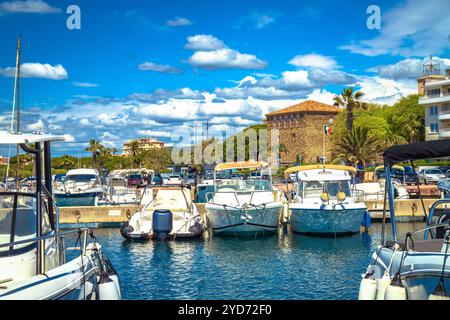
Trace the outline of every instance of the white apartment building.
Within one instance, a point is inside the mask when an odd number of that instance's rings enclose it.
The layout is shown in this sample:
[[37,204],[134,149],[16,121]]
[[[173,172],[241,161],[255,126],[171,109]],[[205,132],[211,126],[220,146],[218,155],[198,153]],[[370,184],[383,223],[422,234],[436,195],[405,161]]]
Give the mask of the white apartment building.
[[424,106],[425,116],[425,140],[431,140],[446,139],[450,138],[450,69],[447,69],[445,75],[438,75],[436,74],[424,76],[418,79],[419,104]]

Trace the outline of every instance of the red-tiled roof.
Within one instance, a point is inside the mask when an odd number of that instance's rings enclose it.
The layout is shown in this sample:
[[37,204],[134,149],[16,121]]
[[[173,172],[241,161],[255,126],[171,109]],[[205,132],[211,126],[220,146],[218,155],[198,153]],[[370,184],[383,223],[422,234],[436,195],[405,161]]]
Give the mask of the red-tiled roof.
[[292,113],[296,112],[305,113],[312,113],[317,112],[331,114],[336,114],[342,110],[338,107],[333,106],[312,100],[308,100],[301,103],[282,109],[271,112],[265,115],[270,116],[281,114]]

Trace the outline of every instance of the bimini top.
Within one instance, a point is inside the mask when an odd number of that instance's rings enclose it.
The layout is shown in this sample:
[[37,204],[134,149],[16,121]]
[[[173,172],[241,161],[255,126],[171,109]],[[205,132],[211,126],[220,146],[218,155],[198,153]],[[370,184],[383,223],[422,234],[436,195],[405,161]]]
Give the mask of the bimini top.
[[216,165],[215,170],[216,171],[222,171],[234,169],[248,169],[261,168],[265,168],[269,167],[269,164],[265,162],[261,161],[243,161],[241,162],[235,162],[223,163]]
[[43,142],[52,141],[65,141],[64,136],[57,136],[45,134],[18,134],[12,133],[5,131],[0,131],[0,144],[23,144]]
[[356,168],[348,166],[338,165],[332,165],[324,164],[326,165],[320,164],[322,165],[311,165],[297,166],[289,168],[284,172],[285,178],[288,178],[291,173],[295,173],[301,171],[311,170],[322,169],[329,169],[336,170],[347,171],[353,174],[356,174],[357,170]]
[[384,155],[383,153],[385,164],[392,165],[401,162],[422,159],[435,158],[450,157],[450,140],[437,140],[435,141],[431,141],[421,142],[410,144],[399,145],[391,147],[385,150]]
[[98,176],[99,174],[98,170],[97,169],[83,168],[81,169],[75,169],[69,170],[66,174],[66,176],[77,175],[93,175]]
[[[403,171],[405,171],[405,168],[403,166],[393,165],[392,167],[393,169],[397,169]],[[384,170],[384,166],[377,166],[374,171]]]

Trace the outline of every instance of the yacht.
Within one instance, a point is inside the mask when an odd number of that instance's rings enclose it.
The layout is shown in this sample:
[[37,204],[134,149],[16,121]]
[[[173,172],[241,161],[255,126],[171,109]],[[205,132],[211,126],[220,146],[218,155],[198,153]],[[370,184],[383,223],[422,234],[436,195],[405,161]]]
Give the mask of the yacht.
[[[214,178],[214,191],[207,194],[206,214],[207,226],[212,229],[213,233],[218,234],[240,236],[253,236],[276,233],[279,225],[285,203],[285,198],[283,193],[279,190],[273,187],[271,177],[271,171],[268,163],[260,161],[245,161],[219,164],[215,167]],[[258,179],[242,179],[237,171],[265,171]],[[225,171],[235,171],[226,179],[216,179]]]
[[[359,292],[359,300],[449,300],[450,277],[450,263],[447,259],[450,253],[450,212],[448,208],[450,199],[444,199],[436,200],[429,209],[426,227],[408,232],[403,237],[399,238],[396,226],[394,198],[394,191],[390,168],[397,163],[424,159],[450,157],[450,143],[444,139],[390,147],[383,153],[386,170],[386,188],[388,195],[388,205],[384,205],[381,243],[373,252],[371,261],[366,271],[362,276]],[[386,230],[386,213],[388,209],[390,213],[392,233],[391,239],[387,239]]]
[[195,205],[192,200],[190,187],[182,186],[159,186],[153,188],[154,197],[140,209],[133,214],[129,222],[122,224],[120,231],[121,235],[126,239],[153,239],[160,240],[190,238],[202,236],[204,229],[203,221]]
[[360,232],[361,225],[367,215],[367,209],[362,198],[362,193],[352,187],[352,174],[356,174],[356,169],[352,167],[333,165],[312,165],[308,166],[299,166],[290,168],[285,171],[285,178],[289,177],[292,173],[296,172],[296,180],[289,204],[290,214],[289,222],[293,231],[300,233],[322,235],[340,235]]
[[99,173],[96,169],[76,169],[68,171],[63,182],[58,189],[55,190],[55,196],[58,206],[63,207],[97,206],[98,200],[105,196],[105,190],[102,184]]
[[[21,149],[33,157],[36,189],[32,192],[5,191],[0,193],[0,299],[21,300],[38,300],[57,299],[80,300],[116,300],[121,298],[121,290],[118,275],[103,251],[101,246],[91,230],[85,227],[73,230],[59,231],[59,212],[54,199],[52,190],[50,145],[52,142],[63,141],[64,137],[39,134],[19,134],[0,132],[0,145],[19,145]],[[66,256],[67,251],[74,251],[74,258],[69,261]],[[66,239],[72,243],[76,242],[74,247],[65,247]]]

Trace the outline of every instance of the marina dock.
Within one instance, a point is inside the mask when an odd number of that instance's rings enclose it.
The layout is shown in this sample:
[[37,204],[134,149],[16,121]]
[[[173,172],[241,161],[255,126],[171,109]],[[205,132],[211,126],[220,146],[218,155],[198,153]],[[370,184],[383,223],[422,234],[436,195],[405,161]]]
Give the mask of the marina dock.
[[[122,223],[128,221],[137,208],[134,204],[129,206],[113,206],[69,207],[64,207],[60,208],[60,224],[67,224],[86,223],[93,224],[100,224],[104,226],[118,226]],[[398,221],[403,221],[422,220],[425,216],[420,199],[395,199],[396,216]],[[383,200],[369,200],[365,202],[372,219],[377,220],[382,219],[383,209]],[[426,211],[437,199],[423,199]],[[202,216],[205,212],[205,203],[197,203],[196,206]],[[444,208],[449,205],[443,204]],[[389,211],[386,216],[389,218]]]

